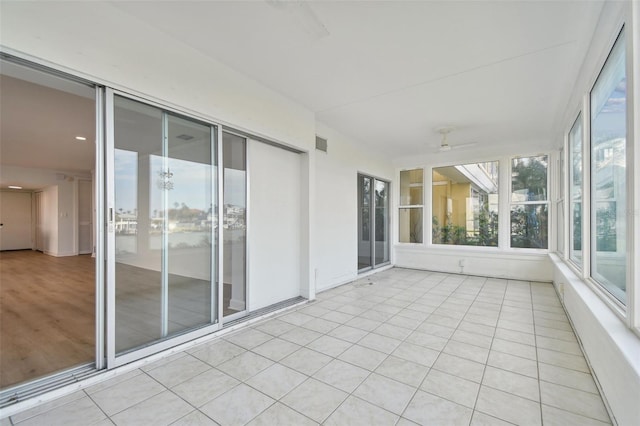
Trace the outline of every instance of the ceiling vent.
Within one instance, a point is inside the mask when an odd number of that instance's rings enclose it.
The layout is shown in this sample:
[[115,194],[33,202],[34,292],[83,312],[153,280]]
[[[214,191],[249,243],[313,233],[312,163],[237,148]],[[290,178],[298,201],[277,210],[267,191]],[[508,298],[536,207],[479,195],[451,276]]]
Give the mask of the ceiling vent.
[[327,139],[322,138],[318,136],[316,136],[316,150],[323,151],[321,152],[327,153],[328,147],[328,143]]
[[180,140],[188,141],[194,138],[193,136],[185,134],[182,134],[175,137],[178,139],[182,139]]

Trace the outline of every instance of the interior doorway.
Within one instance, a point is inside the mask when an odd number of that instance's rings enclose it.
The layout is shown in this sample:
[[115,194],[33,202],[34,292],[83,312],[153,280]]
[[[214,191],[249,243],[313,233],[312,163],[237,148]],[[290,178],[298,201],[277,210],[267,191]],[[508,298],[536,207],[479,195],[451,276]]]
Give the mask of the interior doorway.
[[91,255],[93,248],[92,235],[95,222],[91,205],[94,185],[96,121],[96,87],[38,68],[23,65],[3,57],[0,64],[0,120],[2,124],[0,132],[0,224],[0,318],[0,388],[3,392],[37,379],[77,367],[95,364],[96,344],[95,262]]

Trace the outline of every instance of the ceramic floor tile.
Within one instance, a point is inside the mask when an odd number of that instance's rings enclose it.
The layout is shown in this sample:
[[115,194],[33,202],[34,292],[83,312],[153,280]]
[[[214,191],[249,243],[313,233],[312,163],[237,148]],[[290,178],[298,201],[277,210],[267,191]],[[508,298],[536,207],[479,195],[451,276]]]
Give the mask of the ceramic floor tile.
[[537,347],[556,351],[579,356],[582,356],[582,350],[577,342],[569,342],[557,339],[555,339],[543,336],[538,336],[536,340]]
[[328,356],[306,348],[302,348],[281,360],[280,364],[287,366],[306,375],[312,375],[315,373],[332,360],[332,358]]
[[302,325],[302,327],[308,329],[324,334],[338,327],[341,324],[320,318],[315,318],[309,321]]
[[199,411],[194,411],[181,418],[170,425],[172,426],[218,426],[218,424],[208,417]]
[[119,426],[155,425],[159,426],[164,425],[168,425],[194,410],[193,407],[173,393],[167,390],[127,409],[113,416],[112,420]]
[[225,338],[225,340],[243,348],[249,350],[255,347],[264,343],[273,338],[273,336],[269,334],[256,329],[247,328],[235,333]]
[[80,426],[89,425],[103,420],[107,417],[101,409],[88,397],[84,397],[77,399],[26,419],[18,424],[26,426],[76,426]]
[[543,381],[540,384],[542,403],[548,405],[590,418],[605,422],[609,422],[609,417],[600,396],[590,393]]
[[425,392],[419,390],[412,399],[402,416],[418,424],[425,425],[467,426],[471,420],[472,410],[455,403]]
[[525,426],[537,426],[542,424],[540,409],[540,404],[536,402],[523,398],[485,386],[481,386],[476,405],[476,410],[509,422]]
[[536,345],[536,338],[534,334],[527,333],[501,328],[496,329],[495,337],[503,340],[508,341],[534,346]]
[[458,377],[478,383],[480,383],[482,379],[485,367],[485,364],[480,363],[444,353],[441,353],[436,361],[433,365],[432,368]]
[[287,313],[277,318],[280,320],[298,326],[300,326],[305,323],[312,320],[315,317],[298,312],[293,312],[291,313]]
[[348,394],[333,387],[314,379],[309,379],[279,401],[287,406],[321,424],[347,397]]
[[322,318],[339,324],[343,324],[349,321],[354,318],[354,315],[352,315],[337,311],[331,311],[326,314],[322,316]]
[[149,372],[146,373],[165,386],[169,388],[196,376],[212,368],[211,366],[190,355],[187,355],[169,363],[148,371]]
[[91,397],[96,404],[109,416],[113,415],[149,398],[160,393],[166,389],[163,386],[146,374],[141,374],[111,387],[92,394]]
[[458,330],[467,331],[465,332],[477,334],[484,336],[491,337],[496,333],[495,327],[491,327],[487,325],[477,324],[472,323],[466,320],[462,320],[462,322],[458,326]]
[[535,361],[501,352],[491,351],[486,365],[488,365],[530,377],[538,378],[538,365]]
[[313,302],[308,303],[306,307],[299,309],[298,312],[316,317],[321,317],[326,314],[330,312],[331,312],[331,310],[317,305]]
[[556,366],[580,371],[586,373],[591,373],[586,362],[582,356],[573,355],[541,348],[537,348],[538,356],[538,361]]
[[532,334],[534,333],[534,326],[532,323],[528,323],[508,320],[504,319],[500,319],[497,323],[497,327],[520,332]]
[[420,331],[415,331],[405,339],[406,342],[425,347],[438,351],[441,351],[447,343],[449,339],[447,339],[430,334],[424,333]]
[[301,383],[306,380],[307,376],[287,367],[277,364],[275,364],[270,367],[257,374],[246,382],[250,386],[275,399],[279,399]]
[[424,391],[456,403],[467,407],[473,409],[480,386],[478,383],[474,382],[436,370],[432,368],[419,388]]
[[385,359],[375,371],[377,373],[406,384],[415,387],[419,386],[429,370],[429,367],[400,358],[394,356],[390,356]]
[[452,340],[486,348],[491,348],[493,337],[484,335],[457,329],[451,337],[451,341]]
[[336,338],[329,336],[324,335],[315,340],[307,345],[308,348],[332,357],[337,357],[345,351],[352,346],[352,343]]
[[565,426],[569,425],[590,426],[603,426],[610,425],[610,422],[604,422],[586,417],[573,413],[543,404],[542,407],[542,416],[545,426]]
[[450,327],[443,326],[436,324],[427,323],[425,322],[415,330],[418,331],[440,337],[448,340],[455,331],[455,329]]
[[474,411],[470,425],[471,426],[509,426],[513,425],[513,424],[485,414],[478,411]]
[[323,424],[329,426],[342,426],[346,425],[353,426],[394,425],[399,417],[393,414],[354,396],[349,396],[340,406]]
[[169,363],[184,357],[187,355],[185,352],[178,352],[167,356],[162,357],[156,361],[150,362],[145,363],[144,365],[140,367],[140,370],[146,372],[150,370],[154,369]]
[[224,394],[203,406],[200,410],[209,417],[221,425],[243,425],[247,423],[271,406],[276,401],[271,398],[256,390],[244,384],[240,384]]
[[276,337],[296,327],[291,324],[280,320],[276,318],[277,319],[271,319],[256,325],[254,328],[258,330]]
[[376,321],[360,317],[356,317],[344,324],[345,325],[363,330],[369,332],[373,331],[383,323],[380,321]]
[[477,346],[451,340],[448,343],[443,350],[443,352],[452,355],[457,356],[481,363],[486,363],[489,352],[489,349]]
[[543,363],[539,363],[539,369],[540,379],[549,382],[596,394],[598,394],[597,388],[591,374],[581,372],[551,365]]
[[247,351],[246,350],[236,345],[223,340],[218,340],[212,343],[199,346],[193,349],[191,353],[193,356],[203,361],[212,366],[216,366],[225,362]]
[[413,330],[419,326],[425,319],[412,318],[408,317],[402,315],[402,311],[387,321],[388,324],[408,329],[409,330]]
[[223,372],[241,381],[245,381],[246,380],[272,365],[273,361],[251,352],[246,352],[216,367]]
[[395,350],[401,342],[401,340],[396,339],[378,334],[377,332],[373,332],[362,338],[358,343],[358,345],[362,346],[379,351],[384,353],[389,354]]
[[391,355],[429,367],[433,365],[439,354],[439,352],[431,349],[405,342],[399,345],[397,349]]
[[310,426],[319,425],[316,422],[291,409],[283,404],[276,402],[276,403],[263,412],[251,421],[247,426],[265,426],[284,425],[299,426]]
[[85,392],[90,395],[99,391],[106,389],[143,373],[140,369],[136,369],[125,373],[119,374],[114,377],[91,386],[87,388],[85,388]]
[[360,329],[344,325],[343,325],[327,333],[328,336],[335,337],[352,343],[356,343],[370,332]]
[[274,338],[252,349],[252,352],[256,353],[269,359],[276,362],[289,355],[301,348],[301,346],[278,338]]
[[415,393],[416,388],[399,382],[377,374],[373,372],[352,394],[379,407],[396,414],[400,415],[404,410]]
[[371,372],[346,362],[336,359],[335,359],[328,364],[313,375],[314,378],[349,393],[353,392],[365,379]]
[[239,384],[240,382],[236,379],[216,369],[212,369],[180,384],[173,388],[172,391],[194,406],[199,407],[212,400]]
[[371,371],[375,370],[387,356],[387,354],[357,345],[352,346],[340,355],[338,358],[342,360]]
[[536,352],[536,347],[519,343],[514,342],[495,338],[491,347],[491,350],[517,356],[535,361],[537,359]]
[[575,335],[572,331],[568,331],[545,327],[536,324],[535,330],[535,334],[541,336],[553,338],[570,342],[577,342]]
[[315,331],[306,329],[300,327],[296,327],[279,336],[280,338],[302,346],[305,346],[318,338],[322,336],[322,334]]
[[489,366],[487,366],[483,377],[482,384],[486,386],[539,402],[540,400],[540,391],[537,379]]

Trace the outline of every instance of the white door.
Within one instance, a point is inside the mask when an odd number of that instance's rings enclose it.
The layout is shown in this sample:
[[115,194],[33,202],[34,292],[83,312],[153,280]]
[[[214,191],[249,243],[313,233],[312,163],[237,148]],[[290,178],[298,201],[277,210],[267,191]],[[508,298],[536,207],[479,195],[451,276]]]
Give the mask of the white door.
[[91,181],[87,180],[78,180],[78,250],[79,254],[89,254],[93,252],[92,233],[93,228],[92,219],[92,188]]
[[0,250],[7,250],[32,249],[32,214],[31,193],[27,192],[6,192],[2,191],[0,194]]
[[44,238],[43,219],[45,214],[43,205],[42,200],[42,192],[36,192],[33,194],[34,200],[35,224],[35,249],[39,251],[44,252]]

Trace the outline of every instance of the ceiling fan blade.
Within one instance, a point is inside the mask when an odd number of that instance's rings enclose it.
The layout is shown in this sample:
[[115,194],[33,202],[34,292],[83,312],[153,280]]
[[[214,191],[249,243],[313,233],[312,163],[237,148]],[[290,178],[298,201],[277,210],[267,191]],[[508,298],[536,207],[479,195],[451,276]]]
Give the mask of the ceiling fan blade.
[[471,143],[452,145],[450,145],[450,148],[453,149],[460,149],[469,147],[477,145],[477,142],[471,142]]

